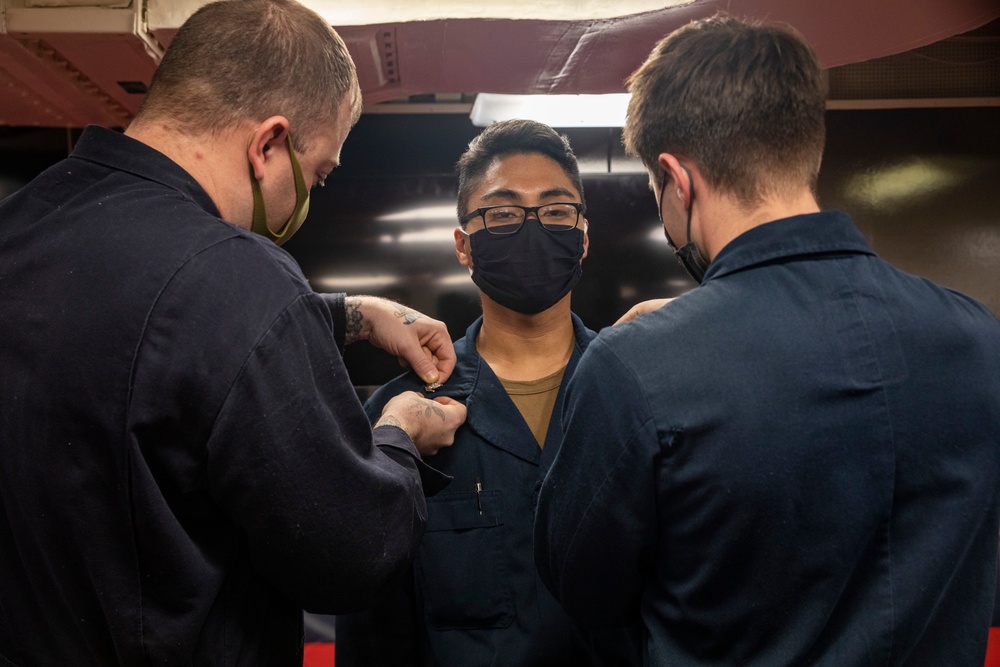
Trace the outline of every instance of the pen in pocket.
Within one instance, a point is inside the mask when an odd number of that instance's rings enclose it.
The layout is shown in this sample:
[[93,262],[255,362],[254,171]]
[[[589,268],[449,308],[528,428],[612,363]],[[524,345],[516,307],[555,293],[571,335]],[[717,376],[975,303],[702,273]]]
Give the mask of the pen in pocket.
[[477,478],[476,476],[475,483],[476,501],[478,513],[481,515],[483,514],[481,497],[481,493],[483,489],[483,486],[478,476]]

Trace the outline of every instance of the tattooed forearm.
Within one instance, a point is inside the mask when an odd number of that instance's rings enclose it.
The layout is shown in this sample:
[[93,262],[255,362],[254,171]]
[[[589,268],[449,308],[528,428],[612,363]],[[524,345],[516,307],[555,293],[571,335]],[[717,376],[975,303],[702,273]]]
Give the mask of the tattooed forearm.
[[361,309],[361,300],[357,297],[347,297],[344,302],[345,306],[346,318],[345,344],[351,344],[361,339],[363,316]]
[[398,418],[392,415],[383,415],[378,421],[375,425],[376,427],[381,426],[394,426],[402,428],[402,425]]
[[395,316],[403,319],[406,326],[411,324],[421,317],[421,314],[397,303],[394,307],[394,312]]
[[382,426],[392,426],[402,429],[412,440],[413,434],[408,428],[404,426],[401,420],[395,416],[390,414],[383,414],[375,424],[375,428]]

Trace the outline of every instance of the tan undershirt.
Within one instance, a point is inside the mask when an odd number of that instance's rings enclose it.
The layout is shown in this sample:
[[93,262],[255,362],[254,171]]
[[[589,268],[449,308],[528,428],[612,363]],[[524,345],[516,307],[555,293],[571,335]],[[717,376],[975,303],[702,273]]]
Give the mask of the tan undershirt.
[[526,381],[515,381],[498,378],[532,432],[539,446],[543,448],[545,438],[565,369],[565,367],[550,375],[536,380]]

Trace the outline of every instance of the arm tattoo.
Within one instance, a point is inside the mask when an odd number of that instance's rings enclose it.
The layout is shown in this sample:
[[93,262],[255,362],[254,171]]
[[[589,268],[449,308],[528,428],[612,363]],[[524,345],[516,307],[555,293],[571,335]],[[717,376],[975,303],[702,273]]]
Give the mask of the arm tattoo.
[[381,417],[376,424],[376,427],[381,426],[393,426],[397,427],[402,428],[401,422],[393,415],[387,415]]
[[404,324],[408,326],[420,318],[420,314],[401,305],[397,304],[394,308],[394,313],[396,317],[404,318]]
[[383,426],[392,426],[400,429],[413,441],[413,433],[403,425],[403,424],[396,416],[389,414],[391,415],[382,415],[376,423],[374,429]]
[[361,302],[359,298],[355,297],[348,297],[344,300],[346,319],[345,344],[349,344],[355,342],[361,338],[363,315],[361,311]]

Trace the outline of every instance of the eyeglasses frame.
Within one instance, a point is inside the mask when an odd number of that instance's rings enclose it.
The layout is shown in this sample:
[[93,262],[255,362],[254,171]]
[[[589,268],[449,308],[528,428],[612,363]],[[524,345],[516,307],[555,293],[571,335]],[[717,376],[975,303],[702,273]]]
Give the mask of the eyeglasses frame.
[[[533,214],[545,230],[554,233],[561,233],[579,228],[580,218],[586,213],[584,204],[577,202],[550,202],[539,206],[529,207],[513,204],[502,204],[477,208],[458,219],[464,233],[466,224],[476,217],[482,217],[484,228],[488,233],[501,236],[513,234],[520,230],[523,225],[528,219],[529,215]],[[558,205],[569,205],[574,207],[578,213],[574,226],[558,230],[548,228],[540,220],[539,209]],[[487,224],[485,215],[487,211],[498,208],[520,208],[524,213],[524,217],[515,230],[508,232],[496,232]]]

